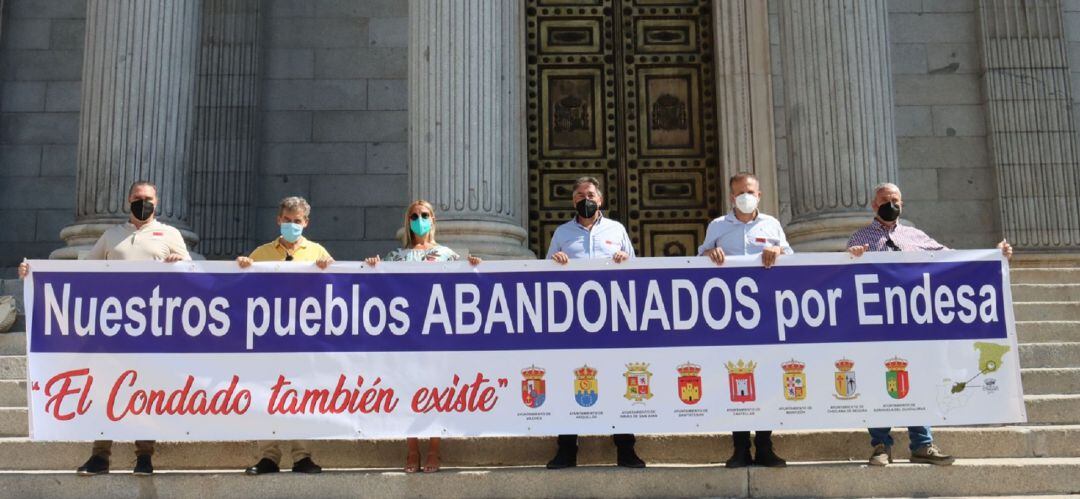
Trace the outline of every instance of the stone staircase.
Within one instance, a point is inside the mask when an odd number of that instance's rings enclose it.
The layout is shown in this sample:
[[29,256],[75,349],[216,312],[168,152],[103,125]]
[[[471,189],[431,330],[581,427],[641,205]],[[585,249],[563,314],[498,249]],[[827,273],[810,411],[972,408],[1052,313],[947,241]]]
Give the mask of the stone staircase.
[[[270,497],[438,496],[442,497],[567,496],[947,496],[1051,494],[1080,493],[1080,268],[1014,268],[1012,283],[1028,419],[1024,425],[935,428],[935,440],[944,450],[961,458],[952,468],[906,464],[906,434],[896,431],[899,462],[882,470],[864,465],[870,450],[865,430],[779,432],[773,436],[779,452],[792,463],[786,469],[726,469],[721,465],[732,449],[729,435],[639,437],[638,451],[651,466],[644,471],[613,468],[614,450],[608,437],[583,437],[578,469],[553,472],[541,468],[554,451],[553,438],[446,439],[443,447],[444,471],[433,475],[406,475],[398,471],[405,460],[403,441],[321,441],[312,443],[315,460],[330,470],[319,476],[294,476],[290,473],[250,478],[238,472],[258,459],[254,442],[160,443],[154,460],[159,473],[148,479],[127,474],[133,460],[131,443],[116,444],[112,475],[85,479],[71,473],[88,455],[87,443],[33,443],[27,437],[25,333],[0,334],[0,497],[178,497],[201,496]],[[19,289],[18,281],[1,283],[8,293]]]

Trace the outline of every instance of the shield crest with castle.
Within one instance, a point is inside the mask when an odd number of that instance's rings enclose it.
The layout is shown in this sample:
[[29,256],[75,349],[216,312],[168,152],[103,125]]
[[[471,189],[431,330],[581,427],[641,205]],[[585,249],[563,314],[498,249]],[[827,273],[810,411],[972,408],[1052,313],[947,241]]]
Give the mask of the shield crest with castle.
[[523,379],[521,383],[522,391],[522,400],[527,407],[535,409],[543,405],[546,398],[546,383],[543,378],[545,374],[545,369],[533,365],[522,370]]

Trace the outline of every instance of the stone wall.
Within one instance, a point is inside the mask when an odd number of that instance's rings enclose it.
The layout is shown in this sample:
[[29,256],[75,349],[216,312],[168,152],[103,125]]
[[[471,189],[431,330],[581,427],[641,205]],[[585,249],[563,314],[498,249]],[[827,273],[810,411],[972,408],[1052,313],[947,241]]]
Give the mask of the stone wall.
[[0,230],[0,268],[10,268],[25,257],[46,258],[50,251],[64,245],[59,236],[60,229],[74,221],[75,155],[78,137],[82,51],[84,34],[85,0],[4,0],[3,28],[0,32],[0,219],[5,220],[5,230]]
[[407,151],[407,2],[403,0],[273,0],[264,4],[264,67],[261,170],[257,180],[258,206],[255,230],[257,242],[269,240],[277,235],[273,219],[279,199],[288,195],[304,195],[314,207],[309,237],[324,244],[337,259],[358,259],[392,249],[395,231],[401,226],[404,207],[408,204]]
[[[995,203],[996,185],[986,140],[986,121],[980,77],[980,61],[975,0],[889,0],[889,33],[895,92],[896,128],[900,175],[897,181],[904,193],[906,218],[946,245],[959,248],[990,247],[1000,239],[1001,231]],[[787,200],[788,172],[787,140],[776,7],[774,0],[770,4],[776,136],[780,199]],[[786,222],[790,216],[790,205],[782,202],[781,219]]]
[[[392,249],[408,194],[407,163],[407,2],[400,0],[264,0],[263,11],[260,155],[256,177],[258,206],[253,237],[258,241],[271,240],[277,231],[273,221],[278,201],[286,195],[305,195],[313,204],[313,220],[309,236],[325,244],[338,259],[356,259]],[[73,220],[80,83],[86,0],[5,0],[0,43],[0,217],[11,222],[8,231],[0,231],[0,269],[9,269],[24,257],[46,258],[51,250],[63,246],[59,231]]]

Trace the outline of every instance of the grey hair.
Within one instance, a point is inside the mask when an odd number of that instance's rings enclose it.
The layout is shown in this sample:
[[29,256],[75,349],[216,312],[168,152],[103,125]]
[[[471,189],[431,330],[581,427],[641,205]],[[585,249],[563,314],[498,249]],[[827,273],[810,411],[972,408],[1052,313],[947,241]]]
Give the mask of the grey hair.
[[309,218],[311,208],[308,202],[304,198],[297,196],[285,197],[280,203],[278,216],[288,211],[300,211],[305,218]]
[[586,183],[594,185],[600,192],[602,188],[600,182],[597,178],[590,176],[582,176],[577,179],[574,184],[573,189],[576,192],[577,188]]
[[879,192],[886,189],[898,191],[897,192],[901,192],[899,187],[895,184],[890,182],[883,182],[878,184],[874,186],[873,193],[875,198]]

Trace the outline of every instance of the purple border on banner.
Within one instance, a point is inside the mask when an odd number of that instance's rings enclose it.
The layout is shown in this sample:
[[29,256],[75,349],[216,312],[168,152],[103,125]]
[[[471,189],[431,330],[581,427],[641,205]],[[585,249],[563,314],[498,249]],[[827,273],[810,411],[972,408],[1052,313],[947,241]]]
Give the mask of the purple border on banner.
[[[767,270],[760,267],[593,270],[549,272],[403,273],[328,273],[34,272],[31,352],[120,353],[361,352],[430,351],[475,351],[722,346],[1007,338],[1001,262],[994,261],[788,266]],[[96,298],[98,315],[105,299],[111,297],[126,305],[133,296],[148,299],[156,287],[161,297],[199,297],[207,304],[214,296],[229,299],[229,329],[218,337],[204,327],[191,337],[182,326],[183,306],[173,311],[171,336],[154,336],[149,328],[139,336],[128,335],[122,326],[114,336],[75,334],[74,312],[68,314],[69,335],[61,335],[54,320],[51,335],[46,335],[45,285],[51,285],[58,299],[65,284],[70,285],[69,310],[74,310],[75,298],[79,296],[86,323],[90,298]],[[352,288],[358,286],[360,311],[371,297],[379,297],[386,308],[396,296],[409,302],[397,318],[408,317],[409,327],[398,336],[388,328],[395,320],[387,313],[387,325],[375,336],[360,323],[356,336],[348,326],[340,337],[322,332],[323,317],[316,321],[321,331],[310,337],[297,328],[294,336],[279,336],[271,329],[248,345],[247,314],[249,298],[262,296],[273,306],[274,298],[295,298],[297,309],[307,297],[324,303],[328,283],[334,286],[333,296],[345,301],[351,316]],[[997,321],[964,323],[955,318],[947,325],[936,319],[928,324],[859,325],[855,287],[855,274],[877,274],[879,283],[867,287],[876,290],[881,302],[867,305],[869,313],[885,315],[883,287],[900,285],[909,291],[929,274],[931,308],[939,285],[954,292],[963,284],[974,288],[976,306],[982,301],[977,292],[986,285],[995,289]],[[589,333],[580,320],[574,320],[564,332],[535,332],[529,320],[518,321],[517,294],[518,283],[530,291],[541,285],[541,322],[548,323],[546,284],[563,282],[572,292],[574,302],[592,280],[609,292],[612,281],[626,294],[634,282],[639,331],[629,331],[627,322],[619,320],[619,331],[612,331],[613,306],[610,293],[605,297],[608,325]],[[437,324],[428,335],[421,334],[433,287],[441,284],[450,321],[456,320],[455,284],[474,284],[479,291],[478,309],[486,316],[495,284],[502,285],[510,318],[519,331],[508,334],[504,323],[495,324],[492,333],[458,334],[448,334]],[[713,278],[723,279],[730,290],[732,313],[725,329],[709,328],[701,309],[693,326],[683,329],[665,328],[661,319],[655,318],[642,328],[641,314],[648,306],[650,281],[656,281],[668,324],[673,322],[672,282],[681,279],[699,294]],[[777,320],[776,291],[791,290],[798,298],[811,289],[825,296],[828,289],[840,289],[842,294],[836,301],[835,327],[827,320],[817,328],[802,322],[786,329],[781,342]],[[736,283],[744,277],[755,281],[758,292],[749,294],[760,307],[758,327],[742,329],[737,318],[753,314],[737,300]],[[598,293],[586,291],[581,305],[587,320],[595,320],[601,307]],[[724,315],[723,295],[714,287],[709,300],[714,318]],[[557,320],[567,315],[567,307],[560,299],[552,309]],[[126,316],[109,324],[131,325],[131,317]],[[149,308],[144,308],[144,321],[153,322]],[[810,316],[818,313],[816,302],[810,302]],[[691,304],[681,299],[684,318]],[[679,296],[689,298],[686,289]]]

